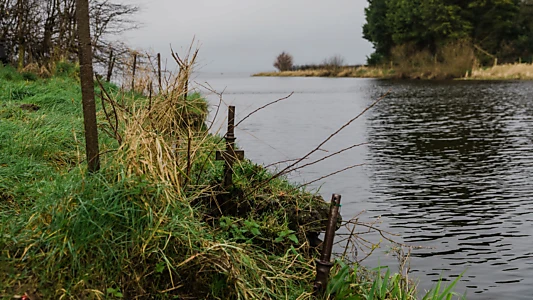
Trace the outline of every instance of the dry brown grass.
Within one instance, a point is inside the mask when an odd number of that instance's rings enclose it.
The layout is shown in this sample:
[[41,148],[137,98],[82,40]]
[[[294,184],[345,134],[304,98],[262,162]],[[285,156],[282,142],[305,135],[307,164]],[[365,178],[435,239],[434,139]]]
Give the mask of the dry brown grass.
[[27,65],[20,71],[25,72],[33,73],[35,74],[42,78],[48,78],[51,76],[51,72],[44,66],[40,66],[39,64],[35,63],[31,63]]
[[[203,124],[207,110],[205,106],[205,101],[201,99],[191,99],[188,95],[188,78],[196,59],[197,51],[194,51],[191,57],[187,56],[183,59],[175,55],[176,62],[180,65],[179,72],[169,80],[167,87],[158,94],[150,94],[149,103],[144,102],[132,102],[125,106],[121,105],[116,101],[108,100],[116,113],[116,117],[122,128],[121,145],[118,151],[117,159],[120,165],[124,166],[125,172],[120,175],[126,178],[137,176],[143,176],[152,182],[156,182],[172,187],[178,198],[184,185],[189,181],[190,167],[196,155],[202,148],[207,147],[208,132],[201,130],[199,123]],[[154,79],[151,71],[147,68],[141,68],[141,75],[135,77],[139,84],[136,88],[137,92],[153,93],[145,89]]]
[[449,79],[462,77],[477,64],[477,61],[472,47],[468,41],[451,42],[443,46],[434,54],[427,50],[420,50],[412,44],[405,44],[394,47],[391,51],[391,59],[393,63],[395,71],[395,77],[407,79]]
[[528,64],[524,63],[520,64],[518,63],[516,64],[507,64],[494,66],[490,68],[479,68],[472,70],[471,74],[465,77],[465,79],[490,80],[533,80],[533,64]]

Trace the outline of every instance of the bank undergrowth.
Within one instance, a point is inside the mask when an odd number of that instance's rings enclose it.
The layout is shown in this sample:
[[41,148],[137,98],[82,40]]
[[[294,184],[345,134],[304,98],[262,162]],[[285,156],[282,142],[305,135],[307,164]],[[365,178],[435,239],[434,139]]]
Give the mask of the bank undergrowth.
[[[308,234],[324,230],[328,207],[321,197],[294,187],[283,178],[271,179],[272,174],[263,167],[246,160],[235,165],[235,186],[227,192],[221,188],[223,164],[215,159],[214,152],[224,147],[220,136],[212,135],[206,125],[207,104],[197,93],[188,93],[186,85],[179,83],[188,74],[178,73],[172,88],[151,96],[121,90],[109,83],[94,86],[101,98],[98,102],[102,170],[96,174],[88,175],[85,165],[81,95],[75,66],[56,69],[48,80],[0,65],[0,299],[26,294],[30,299],[155,299],[209,298],[214,299],[311,299],[314,263],[318,252],[307,240]],[[415,299],[414,285],[406,280],[384,284],[382,278],[390,278],[390,274],[378,275],[362,268],[348,268],[339,261],[327,292],[342,299]],[[379,293],[372,286],[380,284]]]

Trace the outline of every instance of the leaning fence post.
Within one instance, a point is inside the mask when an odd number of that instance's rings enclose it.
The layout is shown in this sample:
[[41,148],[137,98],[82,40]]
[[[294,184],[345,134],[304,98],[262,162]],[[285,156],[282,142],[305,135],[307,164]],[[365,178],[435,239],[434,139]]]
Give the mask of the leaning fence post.
[[330,270],[333,265],[330,260],[331,258],[333,243],[337,226],[341,197],[341,195],[337,194],[333,194],[332,196],[327,226],[323,244],[322,245],[322,249],[321,258],[318,260],[316,260],[316,271],[317,273],[314,285],[314,292],[316,296],[323,291],[327,285]]

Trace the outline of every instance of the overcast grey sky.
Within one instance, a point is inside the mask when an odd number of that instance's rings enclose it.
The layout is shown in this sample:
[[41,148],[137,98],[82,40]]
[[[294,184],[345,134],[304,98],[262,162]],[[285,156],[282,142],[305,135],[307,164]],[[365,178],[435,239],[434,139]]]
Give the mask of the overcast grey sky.
[[123,0],[124,2],[138,5],[142,9],[136,17],[143,25],[140,29],[127,33],[124,37],[133,47],[148,48],[167,56],[170,44],[178,52],[187,47],[194,36],[200,44],[199,66],[202,71],[228,72],[233,71],[255,72],[273,70],[272,62],[281,51],[286,51],[293,55],[296,64],[319,63],[325,58],[337,54],[342,55],[348,64],[361,64],[372,51],[372,45],[362,38],[362,26],[364,22],[364,8],[368,5],[366,0],[203,0]]

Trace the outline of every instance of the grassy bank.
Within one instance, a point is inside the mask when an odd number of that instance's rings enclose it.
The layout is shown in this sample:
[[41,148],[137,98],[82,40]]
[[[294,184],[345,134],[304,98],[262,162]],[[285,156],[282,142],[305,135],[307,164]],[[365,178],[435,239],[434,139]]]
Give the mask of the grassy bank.
[[[184,74],[177,74],[175,88],[152,97],[122,91],[112,84],[96,85],[97,95],[104,95],[104,101],[97,100],[102,169],[98,174],[87,175],[85,162],[81,97],[76,66],[58,68],[45,80],[31,73],[19,74],[12,68],[0,66],[0,298],[9,299],[25,294],[32,299],[311,299],[314,265],[318,250],[309,244],[305,235],[323,230],[328,207],[319,196],[295,187],[282,178],[272,179],[272,174],[262,167],[246,160],[235,166],[235,185],[229,192],[220,189],[223,173],[222,163],[215,160],[214,151],[224,147],[221,137],[210,134],[204,123],[208,106],[198,93],[184,97],[184,86],[179,83]],[[356,264],[347,265],[339,261],[334,269],[326,297],[335,293],[339,299],[416,299],[415,287],[402,276],[378,270],[368,270]],[[452,292],[445,290],[428,293],[428,299],[436,299]]]

